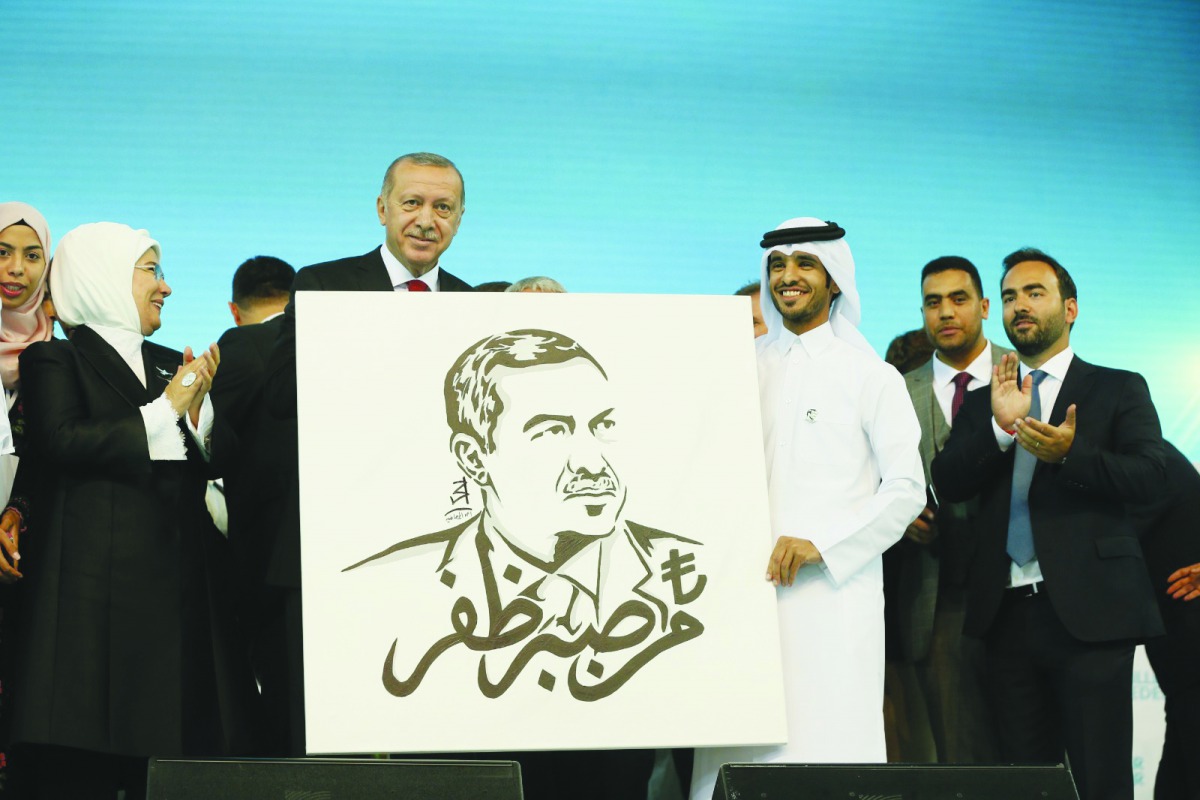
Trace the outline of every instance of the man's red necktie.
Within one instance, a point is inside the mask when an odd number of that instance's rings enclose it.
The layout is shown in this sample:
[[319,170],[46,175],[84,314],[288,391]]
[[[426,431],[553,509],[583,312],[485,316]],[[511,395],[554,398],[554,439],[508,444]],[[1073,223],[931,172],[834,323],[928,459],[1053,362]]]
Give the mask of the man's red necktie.
[[959,372],[954,376],[953,381],[955,388],[951,406],[951,424],[957,415],[964,401],[967,390],[967,386],[973,376],[966,372]]

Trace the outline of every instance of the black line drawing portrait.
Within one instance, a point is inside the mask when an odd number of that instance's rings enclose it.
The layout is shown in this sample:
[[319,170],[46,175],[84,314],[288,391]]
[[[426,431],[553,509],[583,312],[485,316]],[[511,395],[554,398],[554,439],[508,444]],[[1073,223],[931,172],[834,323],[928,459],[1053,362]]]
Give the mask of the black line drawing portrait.
[[445,601],[404,612],[443,614],[445,631],[434,641],[412,643],[401,630],[379,645],[382,686],[394,697],[411,696],[449,654],[466,654],[477,663],[476,684],[483,697],[498,698],[520,681],[585,702],[601,700],[620,690],[648,663],[702,635],[706,627],[691,611],[706,588],[701,542],[624,517],[629,492],[612,447],[621,435],[621,411],[604,367],[575,340],[551,330],[525,329],[489,335],[461,353],[445,375],[444,394],[449,447],[463,476],[450,489],[444,530],[398,530],[396,544],[364,556],[341,569],[348,581],[368,570],[408,569],[406,576],[427,574],[431,592]]

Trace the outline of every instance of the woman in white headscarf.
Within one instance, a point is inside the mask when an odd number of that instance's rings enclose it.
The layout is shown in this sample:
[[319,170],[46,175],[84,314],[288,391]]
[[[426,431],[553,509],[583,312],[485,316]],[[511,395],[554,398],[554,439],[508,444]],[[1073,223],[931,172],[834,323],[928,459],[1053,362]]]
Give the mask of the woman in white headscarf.
[[72,330],[71,338],[31,344],[19,358],[29,449],[37,470],[31,532],[22,542],[23,591],[12,740],[26,749],[18,763],[41,797],[115,797],[119,788],[132,798],[144,791],[146,756],[217,755],[231,751],[241,705],[252,697],[253,685],[234,654],[222,593],[215,590],[224,544],[205,511],[205,438],[212,415],[206,397],[219,360],[215,345],[196,359],[145,340],[160,326],[164,303],[171,293],[161,270],[159,245],[146,232],[113,223],[94,223],[71,230],[58,245],[50,285],[59,319]]
[[19,379],[18,356],[30,343],[51,339],[53,324],[42,308],[51,242],[49,227],[41,214],[33,207],[21,202],[0,202],[0,380],[3,386],[6,413],[0,420],[0,486],[7,507],[0,520],[0,583],[11,583],[20,578],[17,559],[20,527],[29,513],[23,496],[10,500],[18,460],[12,449],[17,443],[10,434],[9,421],[19,437],[23,420],[18,397]]

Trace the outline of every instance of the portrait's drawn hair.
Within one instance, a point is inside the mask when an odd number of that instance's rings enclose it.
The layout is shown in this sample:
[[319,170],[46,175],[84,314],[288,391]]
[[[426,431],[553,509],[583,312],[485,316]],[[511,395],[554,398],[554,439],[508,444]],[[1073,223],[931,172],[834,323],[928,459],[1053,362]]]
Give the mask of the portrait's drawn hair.
[[447,422],[454,434],[463,433],[475,439],[486,453],[494,450],[494,434],[496,423],[504,408],[497,389],[498,378],[492,374],[497,367],[505,367],[514,369],[559,364],[578,358],[588,360],[607,380],[607,374],[595,358],[574,340],[562,334],[546,330],[526,329],[492,335],[478,342],[461,354],[447,373],[444,388]]

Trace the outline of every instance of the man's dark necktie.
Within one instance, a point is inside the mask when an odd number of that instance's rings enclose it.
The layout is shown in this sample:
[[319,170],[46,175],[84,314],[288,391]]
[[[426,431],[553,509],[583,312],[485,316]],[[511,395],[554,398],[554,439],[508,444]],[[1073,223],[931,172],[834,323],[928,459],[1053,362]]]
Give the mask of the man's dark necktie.
[[417,279],[413,279],[408,281],[404,284],[409,292],[429,292],[430,290],[429,286],[424,281]]
[[968,385],[972,377],[968,372],[959,372],[954,376],[953,381],[955,388],[951,405],[951,424],[959,412],[964,401]]
[[[1035,456],[1019,444],[1014,443],[1015,452],[1006,552],[1017,565],[1023,566],[1035,558],[1035,553],[1028,499],[1029,490],[1037,461]],[[1033,379],[1030,411],[1028,417],[1041,420],[1041,407],[1039,385],[1048,374],[1041,370],[1035,370],[1030,373]]]

